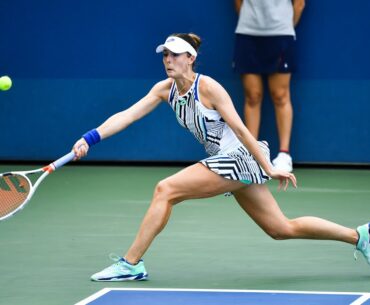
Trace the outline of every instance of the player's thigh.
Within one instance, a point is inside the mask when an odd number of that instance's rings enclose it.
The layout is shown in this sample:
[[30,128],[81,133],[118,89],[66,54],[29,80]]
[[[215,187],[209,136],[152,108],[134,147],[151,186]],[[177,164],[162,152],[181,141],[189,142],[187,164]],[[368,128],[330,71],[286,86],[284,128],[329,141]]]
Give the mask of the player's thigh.
[[158,185],[165,188],[174,202],[179,202],[188,199],[203,198],[212,197],[226,192],[230,192],[245,187],[245,184],[241,182],[231,180],[224,178],[210,170],[207,167],[200,163],[196,163],[161,181]]
[[279,229],[286,224],[287,219],[281,210],[278,204],[275,199],[266,185],[252,184],[246,188],[240,189],[234,192],[235,198],[244,211],[264,230],[270,234],[271,232]]

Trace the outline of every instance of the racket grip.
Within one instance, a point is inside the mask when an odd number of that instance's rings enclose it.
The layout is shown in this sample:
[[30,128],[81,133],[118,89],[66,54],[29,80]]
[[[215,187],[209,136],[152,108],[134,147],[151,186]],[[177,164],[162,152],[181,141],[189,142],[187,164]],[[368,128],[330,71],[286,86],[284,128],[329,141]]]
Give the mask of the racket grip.
[[65,155],[52,163],[53,167],[54,165],[55,170],[61,167],[67,163],[73,160],[75,156],[75,154],[72,150],[71,152]]

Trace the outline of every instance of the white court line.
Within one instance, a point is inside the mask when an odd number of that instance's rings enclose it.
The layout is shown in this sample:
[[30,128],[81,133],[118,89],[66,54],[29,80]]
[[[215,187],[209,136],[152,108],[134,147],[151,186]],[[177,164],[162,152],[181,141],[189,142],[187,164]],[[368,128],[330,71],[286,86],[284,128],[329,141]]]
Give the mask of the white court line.
[[75,304],[76,305],[85,305],[95,300],[105,294],[112,290],[111,288],[105,288],[101,290],[92,295],[85,299]]
[[370,298],[370,293],[358,292],[341,292],[309,291],[303,291],[269,290],[248,290],[226,289],[187,289],[165,288],[105,288],[85,299],[75,304],[76,305],[87,305],[88,303],[93,301],[105,294],[111,291],[159,291],[198,292],[218,292],[225,293],[223,292],[234,293],[240,292],[245,293],[259,293],[296,294],[304,294],[339,295],[357,295],[361,297],[349,305],[360,305]]
[[368,293],[361,296],[361,297],[350,304],[348,305],[360,305],[364,303],[365,302],[370,299],[370,293]]

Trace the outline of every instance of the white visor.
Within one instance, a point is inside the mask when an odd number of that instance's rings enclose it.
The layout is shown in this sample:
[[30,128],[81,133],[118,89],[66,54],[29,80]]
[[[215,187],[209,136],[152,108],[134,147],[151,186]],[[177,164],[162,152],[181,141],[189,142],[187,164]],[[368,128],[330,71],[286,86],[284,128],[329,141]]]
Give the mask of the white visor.
[[159,45],[156,49],[156,53],[158,53],[162,52],[165,48],[174,53],[179,54],[187,52],[196,57],[197,53],[195,49],[188,42],[183,39],[179,37],[173,36],[169,36],[166,40],[164,44]]

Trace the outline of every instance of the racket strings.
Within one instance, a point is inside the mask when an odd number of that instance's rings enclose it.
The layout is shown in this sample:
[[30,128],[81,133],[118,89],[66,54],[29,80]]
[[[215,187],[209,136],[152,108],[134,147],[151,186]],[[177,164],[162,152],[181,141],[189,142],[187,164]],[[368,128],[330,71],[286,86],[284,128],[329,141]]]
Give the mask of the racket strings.
[[30,185],[28,180],[24,176],[16,174],[9,174],[11,175],[0,176],[0,218],[9,214],[16,210],[20,206],[25,202],[30,191]]

